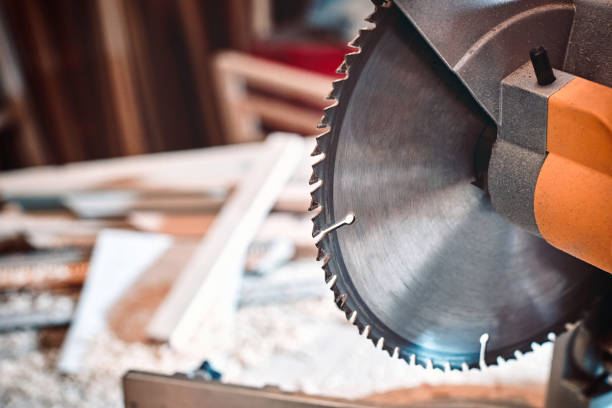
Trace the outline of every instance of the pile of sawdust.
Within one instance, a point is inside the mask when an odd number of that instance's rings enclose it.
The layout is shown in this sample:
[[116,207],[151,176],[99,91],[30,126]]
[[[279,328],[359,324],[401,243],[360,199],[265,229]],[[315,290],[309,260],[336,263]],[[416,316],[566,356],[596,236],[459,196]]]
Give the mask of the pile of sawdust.
[[[386,352],[374,348],[371,343],[358,335],[356,328],[350,325],[333,303],[331,292],[326,292],[325,296],[277,304],[256,304],[240,308],[232,325],[233,331],[201,332],[186,350],[174,350],[165,345],[127,343],[120,340],[108,329],[98,335],[89,352],[79,375],[65,376],[55,370],[58,348],[40,349],[36,332],[23,332],[0,335],[0,406],[5,407],[122,407],[121,377],[129,368],[166,373],[191,371],[206,358],[223,373],[223,381],[253,386],[276,385],[287,391],[302,391],[313,394],[347,398],[359,398],[400,388],[413,387],[423,384],[442,385],[480,385],[493,386],[501,384],[540,386],[546,381],[552,348],[549,343],[515,361],[511,361],[484,371],[454,372],[445,373],[439,370],[428,370],[389,358]],[[320,277],[318,266],[313,272]]]

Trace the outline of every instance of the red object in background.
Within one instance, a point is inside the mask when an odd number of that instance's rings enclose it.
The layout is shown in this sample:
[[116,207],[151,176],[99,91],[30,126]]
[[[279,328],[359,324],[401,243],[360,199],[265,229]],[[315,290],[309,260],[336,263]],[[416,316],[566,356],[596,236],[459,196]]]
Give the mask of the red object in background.
[[294,42],[284,42],[282,43],[260,43],[255,45],[252,50],[253,55],[307,70],[336,77],[342,77],[342,75],[336,74],[336,70],[343,61],[346,54],[356,50],[345,45],[335,45],[316,43]]

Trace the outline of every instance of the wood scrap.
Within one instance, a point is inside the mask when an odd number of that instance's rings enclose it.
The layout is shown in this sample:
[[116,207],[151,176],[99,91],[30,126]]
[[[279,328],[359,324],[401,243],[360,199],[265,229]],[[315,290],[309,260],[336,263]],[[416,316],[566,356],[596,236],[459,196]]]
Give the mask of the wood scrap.
[[276,134],[269,137],[263,145],[263,151],[222,209],[185,268],[150,323],[147,330],[150,338],[161,341],[167,341],[171,344],[179,347],[187,342],[194,332],[205,320],[224,319],[225,312],[230,313],[235,308],[238,289],[244,259],[248,247],[290,176],[304,157],[303,142],[300,137]]

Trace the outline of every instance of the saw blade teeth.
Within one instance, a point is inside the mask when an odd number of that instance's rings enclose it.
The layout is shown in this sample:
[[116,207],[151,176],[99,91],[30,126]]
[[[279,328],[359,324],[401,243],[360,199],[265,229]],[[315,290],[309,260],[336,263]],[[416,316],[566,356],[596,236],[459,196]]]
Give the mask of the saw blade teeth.
[[344,79],[340,79],[332,82],[332,89],[326,98],[328,100],[335,100],[339,99],[342,88],[342,85],[344,81]]
[[[333,277],[336,276],[336,275],[332,273],[331,269],[326,265],[323,266],[325,282],[329,284]],[[338,277],[334,278],[337,279],[337,278]]]
[[311,188],[310,190],[311,196],[312,198],[312,194],[316,192],[317,190],[321,190],[321,188],[323,184],[322,180],[318,180],[318,181],[312,184],[309,184]]
[[[327,255],[322,247],[318,247],[317,251],[317,255],[316,260],[319,261],[323,260]],[[326,263],[324,260],[324,264]]]
[[334,102],[334,104],[324,109],[324,115],[322,116],[321,121],[318,126],[318,128],[327,128],[329,125],[334,119],[335,114],[336,110],[336,105]]
[[319,155],[323,153],[323,151],[319,145],[320,144],[316,143],[314,148],[310,155],[310,156],[314,157]]
[[[317,238],[320,235],[324,228],[323,225],[323,221],[321,215],[322,211],[319,211],[317,214],[312,217],[313,226],[312,235],[313,238]],[[316,242],[317,247],[319,247],[323,246],[322,238]]]
[[336,73],[339,74],[347,74],[348,68],[346,62],[347,61],[342,61],[338,68],[336,69]]
[[[326,279],[326,283],[331,287],[329,288],[333,290],[337,281],[337,275],[331,274],[330,275],[328,279]],[[326,275],[327,277],[327,272]]]
[[451,370],[455,370],[460,371],[462,370],[462,366],[464,363],[465,362],[457,361],[452,361],[450,362],[451,368]]
[[365,337],[369,337],[371,330],[371,326],[369,325],[365,325],[361,334]]
[[358,35],[353,38],[348,44],[351,47],[358,49],[360,49],[361,45],[363,42],[362,33],[366,31],[367,30],[361,29],[363,30],[360,30]]
[[354,52],[356,53],[351,53],[346,55],[345,58],[346,63],[348,67],[348,72],[350,76],[350,67],[355,65],[356,61],[360,58],[360,52]]
[[380,337],[376,343],[376,348],[380,350],[383,350],[385,341],[385,339],[384,337]]
[[323,115],[320,120],[321,121],[317,124],[317,128],[320,129],[324,129],[328,127],[328,125],[329,121],[326,115]]
[[373,13],[372,13],[364,19],[366,22],[375,23],[378,21],[385,11],[384,8],[379,7],[375,7],[375,9]]
[[349,46],[356,48],[360,50],[362,48],[363,44],[367,42],[369,37],[371,34],[374,27],[367,27],[359,30],[359,34],[354,38],[353,38],[349,44]]
[[316,187],[312,190],[310,194],[311,196],[311,203],[308,209],[308,211],[313,211],[320,207],[321,206],[322,198],[322,183],[319,181],[318,183],[312,184]]
[[322,230],[322,227],[323,223],[317,218],[321,213],[323,208],[322,205],[318,205],[320,206],[316,207],[312,210],[309,212],[312,214],[311,221],[313,221],[316,225],[317,223],[318,228]]
[[430,359],[426,359],[425,362],[425,368],[428,370],[433,370],[434,368],[433,361]]
[[358,313],[355,309],[351,314],[349,318],[348,319],[349,323],[354,324],[358,316]]
[[313,172],[309,182],[310,185],[316,184],[319,180],[323,180],[323,178],[319,175],[321,175],[324,167],[323,160],[313,163],[312,168]]
[[309,185],[313,185],[321,181],[321,179],[313,172],[309,180]]
[[400,355],[400,348],[396,346],[396,347],[393,348],[393,351],[391,357],[397,359],[399,359]]
[[313,168],[320,163],[325,160],[326,156],[325,152],[323,152],[320,154],[312,157],[312,166]]
[[316,144],[320,151],[323,153],[328,150],[329,145],[331,137],[330,132],[328,131],[316,137]]
[[325,265],[329,262],[330,258],[330,256],[326,254],[323,258],[322,260],[322,264]]
[[320,225],[315,225],[314,227],[313,225],[312,236],[312,237],[316,239],[321,233],[322,229],[321,229]]
[[[321,182],[317,183],[313,184],[313,186],[315,186],[310,193],[311,202],[310,206],[312,206],[315,202],[318,206],[320,202],[321,203],[323,199],[322,194],[323,196],[323,189],[321,188],[322,184]],[[311,208],[307,211],[311,211],[315,209],[316,207],[315,208]]]
[[346,302],[347,298],[347,294],[340,294],[335,300],[336,304],[341,310],[344,306]]
[[447,364],[450,366],[450,362],[446,360],[444,360],[430,359],[432,365],[432,369],[434,370],[438,370],[444,372]]

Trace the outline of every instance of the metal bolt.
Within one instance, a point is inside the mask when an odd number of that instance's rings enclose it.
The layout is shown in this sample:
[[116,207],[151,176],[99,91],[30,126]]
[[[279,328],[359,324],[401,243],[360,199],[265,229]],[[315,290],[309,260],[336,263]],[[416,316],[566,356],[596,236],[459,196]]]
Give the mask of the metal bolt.
[[538,84],[542,86],[548,85],[552,83],[556,80],[545,48],[541,46],[540,47],[531,49],[530,52],[530,56],[534,69],[537,79]]

